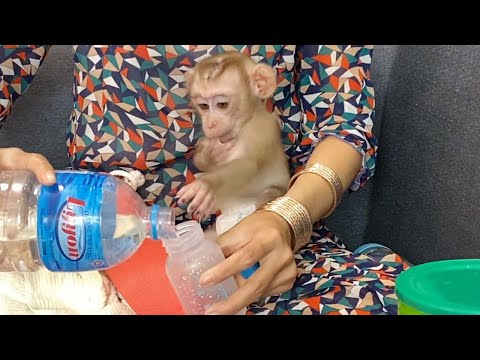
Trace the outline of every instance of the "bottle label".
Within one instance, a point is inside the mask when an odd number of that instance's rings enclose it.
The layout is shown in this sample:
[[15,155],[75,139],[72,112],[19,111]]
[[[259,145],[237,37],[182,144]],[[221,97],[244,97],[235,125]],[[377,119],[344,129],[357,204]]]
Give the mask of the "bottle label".
[[57,184],[50,186],[42,186],[40,191],[37,210],[37,226],[40,257],[45,267],[51,271],[74,271],[97,270],[105,267],[106,263],[101,241],[100,217],[102,206],[102,187],[107,176],[99,173],[57,172]]

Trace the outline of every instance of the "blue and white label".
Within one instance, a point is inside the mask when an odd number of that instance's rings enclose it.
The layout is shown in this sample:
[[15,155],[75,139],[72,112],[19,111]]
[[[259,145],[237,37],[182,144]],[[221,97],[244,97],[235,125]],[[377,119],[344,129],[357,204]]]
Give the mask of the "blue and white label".
[[100,220],[103,193],[102,188],[107,175],[97,173],[57,172],[57,185],[41,187],[37,209],[38,219],[37,227],[40,257],[44,265],[51,271],[82,271],[103,269],[106,265],[105,256],[102,248]]
[[61,208],[59,217],[56,226],[57,244],[63,256],[73,261],[81,260],[85,252],[85,241],[86,237],[85,224],[85,202],[86,201],[71,197],[70,196]]

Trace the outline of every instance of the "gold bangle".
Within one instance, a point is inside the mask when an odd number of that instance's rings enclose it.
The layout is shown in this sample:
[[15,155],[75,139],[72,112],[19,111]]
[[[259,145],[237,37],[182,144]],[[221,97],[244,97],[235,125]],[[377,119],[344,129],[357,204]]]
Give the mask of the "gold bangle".
[[313,226],[308,212],[304,205],[289,197],[283,196],[267,203],[262,207],[259,210],[274,212],[283,218],[290,226],[293,232],[294,239],[292,248],[296,251],[307,243],[310,239]]
[[306,165],[303,169],[292,176],[289,183],[288,188],[292,186],[297,177],[301,175],[306,173],[310,173],[318,175],[325,179],[331,187],[333,192],[333,204],[331,208],[321,217],[324,218],[330,216],[342,200],[343,192],[343,186],[341,180],[337,174],[332,170],[326,166],[318,163]]

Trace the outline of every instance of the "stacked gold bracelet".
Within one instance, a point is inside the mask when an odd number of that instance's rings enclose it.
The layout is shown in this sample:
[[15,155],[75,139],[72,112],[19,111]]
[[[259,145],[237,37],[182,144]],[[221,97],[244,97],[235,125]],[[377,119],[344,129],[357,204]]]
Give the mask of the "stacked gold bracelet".
[[326,166],[318,163],[317,163],[307,165],[300,171],[293,176],[290,181],[288,187],[290,188],[293,184],[297,177],[303,174],[308,173],[312,173],[320,176],[326,180],[332,188],[333,192],[333,198],[334,198],[332,207],[329,210],[322,218],[328,217],[335,209],[338,205],[342,199],[343,193],[343,186],[341,181],[338,175],[332,170]]
[[283,196],[269,202],[263,206],[260,210],[274,212],[283,218],[290,226],[293,232],[293,247],[294,251],[305,245],[310,240],[312,229],[312,224],[310,216],[306,208],[299,202],[287,196]]
[[[293,199],[287,196],[283,196],[269,202],[259,209],[259,211],[268,211],[273,212],[282,217],[291,227],[293,234],[293,250],[296,251],[308,243],[311,236],[313,226],[311,217],[304,205]],[[318,163],[308,165],[292,177],[289,183],[289,188],[292,186],[297,177],[306,173],[312,173],[320,176],[326,180],[332,188],[334,201],[332,206],[329,210],[323,217],[324,218],[330,215],[339,204],[343,194],[343,188],[341,180],[336,173],[329,168]]]

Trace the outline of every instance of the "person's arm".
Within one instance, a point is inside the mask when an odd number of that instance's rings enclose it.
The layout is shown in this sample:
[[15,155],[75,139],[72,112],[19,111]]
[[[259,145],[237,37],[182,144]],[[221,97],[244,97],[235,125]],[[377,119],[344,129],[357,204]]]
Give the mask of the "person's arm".
[[[331,137],[326,139],[316,146],[307,163],[308,164],[320,163],[326,166],[335,172],[339,177],[343,185],[343,191],[347,190],[348,184],[352,183],[357,175],[361,162],[361,155],[340,139]],[[286,195],[296,200],[305,206],[310,215],[313,224],[324,216],[332,208],[334,199],[333,195],[333,191],[329,183],[323,177],[310,173],[306,173],[299,176],[295,181],[289,190]]]
[[[348,190],[355,191],[364,185],[374,172],[377,146],[377,142],[372,132],[374,113],[374,91],[370,78],[370,68],[373,46],[336,45],[332,46],[304,45],[298,48],[301,66],[300,73],[300,84],[305,83],[304,79],[309,79],[308,86],[299,86],[298,94],[304,114],[315,122],[311,129],[303,132],[301,146],[314,148],[306,164],[320,163],[333,170],[339,177],[343,186],[343,192]],[[320,176],[306,172],[295,180],[287,195],[303,204],[307,209],[313,222],[327,214],[333,205],[333,192],[328,182]]]
[[[50,47],[49,45],[0,45],[0,129],[4,124],[6,119],[16,101],[28,88],[47,54]],[[38,179],[42,184],[49,185],[55,183],[55,176],[54,169],[45,157],[39,154],[25,152],[18,148],[0,148],[0,171],[9,170],[30,170],[35,173]]]
[[49,45],[0,45],[0,128],[2,127],[15,102],[28,88],[47,54],[50,47]]

